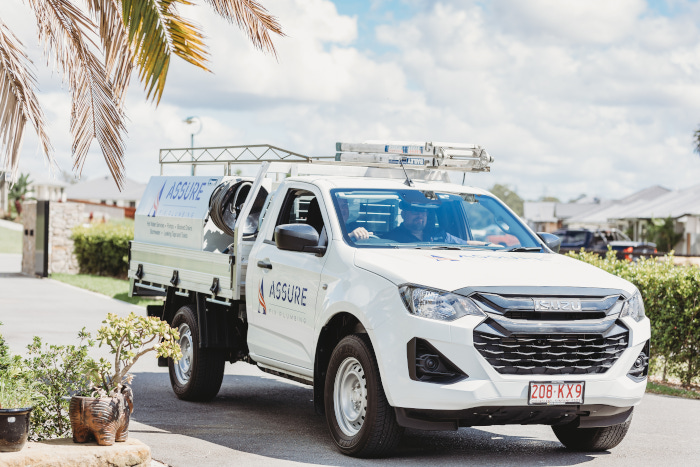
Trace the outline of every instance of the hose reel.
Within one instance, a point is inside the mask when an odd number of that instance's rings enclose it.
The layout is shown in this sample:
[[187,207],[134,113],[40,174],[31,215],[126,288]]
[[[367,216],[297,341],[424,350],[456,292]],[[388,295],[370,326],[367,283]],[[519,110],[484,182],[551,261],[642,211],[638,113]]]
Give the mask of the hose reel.
[[[232,179],[222,183],[213,191],[209,201],[209,216],[214,224],[221,230],[231,237],[235,236],[234,232],[236,221],[238,218],[252,187],[252,182],[238,179]],[[267,190],[261,186],[249,215],[245,222],[241,227],[243,230],[243,235],[252,235],[256,233],[258,228],[259,219],[263,206],[268,194]]]

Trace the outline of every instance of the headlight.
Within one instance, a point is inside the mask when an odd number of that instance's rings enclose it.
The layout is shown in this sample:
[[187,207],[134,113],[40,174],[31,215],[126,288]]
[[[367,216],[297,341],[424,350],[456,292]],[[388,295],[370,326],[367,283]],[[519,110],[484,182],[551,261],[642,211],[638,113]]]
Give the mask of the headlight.
[[642,298],[640,293],[637,290],[634,295],[629,299],[624,302],[621,313],[620,312],[620,317],[624,317],[629,316],[633,318],[637,322],[641,321],[645,316],[645,310]]
[[449,292],[406,285],[399,287],[400,293],[406,307],[411,314],[425,318],[446,321],[451,321],[467,315],[486,316],[470,299]]

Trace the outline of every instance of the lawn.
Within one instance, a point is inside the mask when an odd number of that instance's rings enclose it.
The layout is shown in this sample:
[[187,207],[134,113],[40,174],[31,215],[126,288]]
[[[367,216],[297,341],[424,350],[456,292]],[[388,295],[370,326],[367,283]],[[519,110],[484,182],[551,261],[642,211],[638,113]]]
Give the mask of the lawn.
[[686,389],[679,387],[679,385],[667,383],[665,384],[659,381],[648,381],[646,392],[657,394],[674,396],[700,400],[700,390]]
[[0,227],[0,253],[22,254],[22,232],[4,228],[5,227]]
[[59,273],[53,273],[51,278],[74,286],[102,294],[122,301],[141,306],[161,303],[157,300],[143,298],[141,297],[128,297],[129,283],[128,279],[119,279],[108,277],[83,274],[76,274],[78,275]]

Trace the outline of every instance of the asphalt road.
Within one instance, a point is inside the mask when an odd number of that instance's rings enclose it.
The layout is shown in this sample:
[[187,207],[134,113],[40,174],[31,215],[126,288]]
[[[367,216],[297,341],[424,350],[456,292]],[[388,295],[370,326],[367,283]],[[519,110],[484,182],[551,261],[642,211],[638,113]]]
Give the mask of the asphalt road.
[[[221,466],[236,465],[284,466],[307,464],[339,466],[388,465],[541,465],[552,466],[585,464],[598,465],[700,465],[700,401],[652,395],[647,395],[636,410],[630,431],[621,445],[609,452],[597,453],[573,453],[565,450],[547,426],[519,426],[463,428],[455,432],[424,432],[408,429],[394,457],[380,460],[362,460],[345,457],[334,449],[323,418],[314,414],[311,388],[266,374],[245,363],[228,365],[221,391],[212,403],[192,403],[178,400],[171,391],[167,369],[157,367],[154,359],[149,358],[136,364],[134,381],[135,409],[132,417],[131,436],[151,446],[153,458],[172,466]],[[126,314],[132,310],[145,314],[144,309],[49,280],[28,278],[12,272],[18,268],[18,256],[0,255],[0,320],[4,323],[0,330],[14,352],[21,353],[34,335],[39,335],[47,342],[59,344],[75,343],[76,332],[83,327],[94,332],[107,312]]]

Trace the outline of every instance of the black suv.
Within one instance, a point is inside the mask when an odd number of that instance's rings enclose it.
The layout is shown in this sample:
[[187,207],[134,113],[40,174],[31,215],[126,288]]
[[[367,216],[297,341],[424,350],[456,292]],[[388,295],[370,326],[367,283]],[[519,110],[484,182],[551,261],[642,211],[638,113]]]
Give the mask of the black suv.
[[609,244],[616,253],[618,258],[631,260],[643,256],[651,256],[657,252],[655,243],[647,242],[639,242],[633,241],[626,235],[617,229],[603,230],[575,229],[562,229],[554,232],[562,241],[560,251],[562,253],[566,253],[570,251],[579,251],[582,247],[587,251],[591,251],[602,255],[606,254]]

